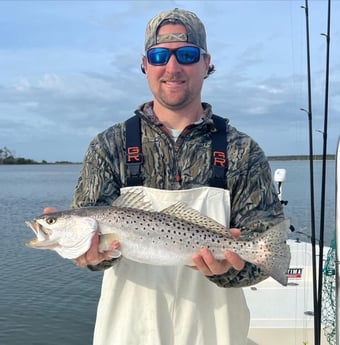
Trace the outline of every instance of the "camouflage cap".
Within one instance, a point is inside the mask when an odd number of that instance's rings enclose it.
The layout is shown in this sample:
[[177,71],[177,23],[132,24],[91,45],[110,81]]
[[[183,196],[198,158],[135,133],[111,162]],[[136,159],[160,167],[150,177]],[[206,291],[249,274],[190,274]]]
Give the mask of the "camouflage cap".
[[[176,8],[174,9],[161,12],[151,19],[146,26],[145,39],[145,52],[152,46],[164,42],[174,42],[181,41],[193,44],[207,51],[206,36],[205,27],[199,18],[192,12]],[[184,25],[186,29],[186,33],[174,33],[163,35],[158,35],[158,31],[161,26],[169,23],[180,24]]]

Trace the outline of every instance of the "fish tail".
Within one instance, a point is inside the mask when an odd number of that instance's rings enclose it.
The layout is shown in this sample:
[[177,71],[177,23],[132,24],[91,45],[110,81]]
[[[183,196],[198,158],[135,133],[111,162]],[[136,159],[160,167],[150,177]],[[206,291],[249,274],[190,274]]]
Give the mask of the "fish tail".
[[289,220],[285,218],[285,220],[277,224],[265,232],[259,239],[258,243],[260,255],[256,260],[255,264],[259,267],[266,273],[281,284],[286,286],[288,281],[287,273],[289,266],[291,257],[290,248],[287,243],[289,224]]

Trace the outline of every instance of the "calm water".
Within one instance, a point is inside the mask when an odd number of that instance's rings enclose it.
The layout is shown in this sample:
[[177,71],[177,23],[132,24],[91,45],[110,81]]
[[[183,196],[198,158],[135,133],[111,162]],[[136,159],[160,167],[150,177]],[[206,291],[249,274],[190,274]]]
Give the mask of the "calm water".
[[[33,233],[24,224],[24,220],[34,218],[45,206],[54,206],[60,209],[68,207],[76,180],[80,169],[80,165],[52,166],[0,166],[0,227],[2,231],[0,246],[1,275],[0,284],[0,344],[13,345],[84,345],[91,344],[97,303],[99,296],[102,273],[77,268],[72,262],[62,259],[53,252],[35,250],[25,247],[23,243],[33,237]],[[277,168],[287,168],[287,179],[283,186],[283,199],[289,201],[285,209],[296,229],[309,233],[309,181],[308,162],[292,161],[290,162],[272,162],[273,171]],[[334,235],[334,161],[329,161],[328,168],[326,207],[326,245]],[[315,181],[320,181],[321,162],[316,162]],[[316,196],[319,196],[320,187],[316,185]],[[318,200],[315,205],[320,206]]]

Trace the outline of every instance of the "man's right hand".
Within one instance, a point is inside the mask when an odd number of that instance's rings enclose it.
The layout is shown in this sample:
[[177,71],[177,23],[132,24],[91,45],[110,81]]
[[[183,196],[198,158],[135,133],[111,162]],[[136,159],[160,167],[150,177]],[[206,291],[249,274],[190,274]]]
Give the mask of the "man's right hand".
[[108,260],[112,260],[115,256],[116,258],[115,252],[120,246],[119,241],[113,241],[110,246],[110,247],[107,251],[103,252],[99,252],[98,248],[99,242],[99,234],[96,232],[92,239],[90,248],[89,249],[86,253],[74,260],[75,264],[81,267],[85,267],[91,265],[91,266],[95,266],[102,262],[103,261]]

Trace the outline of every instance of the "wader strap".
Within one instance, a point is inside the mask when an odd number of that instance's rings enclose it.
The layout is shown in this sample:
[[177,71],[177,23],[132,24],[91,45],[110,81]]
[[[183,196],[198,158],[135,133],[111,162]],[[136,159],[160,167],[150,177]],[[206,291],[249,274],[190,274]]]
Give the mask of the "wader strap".
[[[135,115],[126,121],[126,164],[128,168],[127,186],[134,186],[143,185],[143,181],[141,173],[141,166],[144,160],[143,158],[141,140],[141,122],[139,116]],[[212,153],[211,157],[212,171],[212,177],[209,181],[209,185],[212,187],[222,188],[226,188],[226,168],[227,164],[226,153],[227,146],[226,133],[226,124],[224,119],[216,115],[213,115],[213,120],[217,131],[212,133]]]
[[211,161],[213,173],[212,172],[212,177],[209,182],[210,187],[226,188],[226,174],[227,160],[226,155],[227,149],[226,130],[226,126],[225,119],[216,115],[212,116],[217,131],[212,133],[212,150]]
[[141,122],[139,116],[135,115],[126,121],[126,164],[128,168],[127,186],[136,186],[143,185],[143,181],[141,173],[141,166],[143,163],[143,158],[141,140]]

